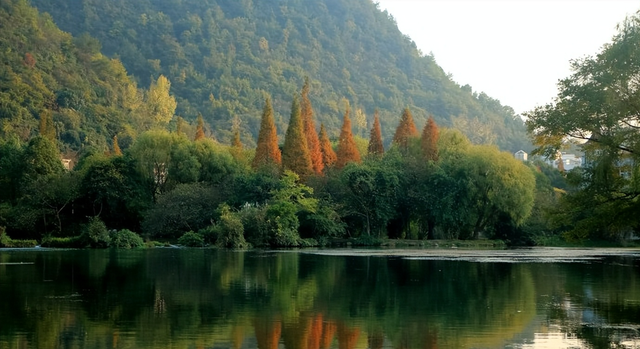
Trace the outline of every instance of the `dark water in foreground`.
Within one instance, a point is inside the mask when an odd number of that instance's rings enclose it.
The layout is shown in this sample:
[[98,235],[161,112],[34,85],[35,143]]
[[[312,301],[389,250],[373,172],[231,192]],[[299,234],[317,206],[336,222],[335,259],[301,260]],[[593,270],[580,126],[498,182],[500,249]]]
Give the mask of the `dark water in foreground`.
[[640,348],[640,251],[589,251],[543,250],[507,252],[495,251],[381,251],[343,250],[292,252],[237,252],[191,249],[155,249],[135,251],[51,250],[0,251],[0,348],[243,348],[279,349],[366,348]]

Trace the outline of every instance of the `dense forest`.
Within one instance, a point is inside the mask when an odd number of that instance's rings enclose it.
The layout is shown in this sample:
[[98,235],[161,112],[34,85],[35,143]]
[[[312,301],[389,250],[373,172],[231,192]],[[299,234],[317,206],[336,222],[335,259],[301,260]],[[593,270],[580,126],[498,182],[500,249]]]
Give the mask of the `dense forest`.
[[[313,93],[310,97],[316,109],[318,120],[323,123],[330,138],[338,137],[343,99],[350,100],[354,113],[354,134],[365,137],[372,123],[374,110],[379,110],[385,144],[390,145],[393,129],[403,108],[410,107],[420,127],[431,114],[440,125],[461,129],[475,144],[497,144],[501,149],[513,151],[530,148],[523,123],[510,108],[483,93],[474,92],[470,86],[459,86],[438,66],[432,56],[421,53],[410,39],[401,33],[392,17],[370,0],[284,1],[219,1],[213,0],[159,1],[97,1],[93,0],[51,1],[32,0],[31,4],[43,12],[49,13],[60,28],[79,38],[87,33],[100,41],[103,54],[121,61],[138,85],[147,87],[162,74],[168,78],[177,102],[176,114],[193,123],[200,113],[214,138],[224,143],[231,143],[233,124],[239,123],[243,139],[249,145],[256,145],[262,100],[271,95],[278,129],[285,130],[291,99],[307,76],[311,79]],[[104,137],[108,140],[123,129],[113,129]]]

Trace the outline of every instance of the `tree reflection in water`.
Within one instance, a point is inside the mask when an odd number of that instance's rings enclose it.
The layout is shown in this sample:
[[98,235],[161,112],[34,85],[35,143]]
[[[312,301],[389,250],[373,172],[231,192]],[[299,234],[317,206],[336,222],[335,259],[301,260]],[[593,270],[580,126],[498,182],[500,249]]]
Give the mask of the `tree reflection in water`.
[[[325,256],[292,252],[236,252],[199,249],[159,249],[134,251],[0,251],[0,324],[0,348],[28,347],[165,348],[175,347],[289,349],[370,348],[439,348],[460,347],[497,348],[506,346],[528,348],[551,346],[608,347],[638,344],[640,321],[640,288],[638,284],[638,261],[631,257],[612,257],[587,263],[489,263],[441,260],[412,260],[399,257]],[[34,263],[22,265],[6,264],[21,261]]]

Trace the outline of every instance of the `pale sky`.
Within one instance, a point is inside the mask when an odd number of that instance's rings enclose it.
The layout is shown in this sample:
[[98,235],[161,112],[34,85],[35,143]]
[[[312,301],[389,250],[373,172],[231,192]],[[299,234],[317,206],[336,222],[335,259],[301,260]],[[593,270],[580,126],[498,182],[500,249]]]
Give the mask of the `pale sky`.
[[551,103],[557,94],[557,80],[570,76],[570,60],[597,54],[604,43],[608,43],[616,32],[616,25],[640,9],[640,0],[373,0],[379,3],[380,10],[385,9],[394,16],[401,32],[411,37],[421,51],[426,54],[432,53],[437,63],[460,85],[470,84],[475,92],[483,92],[511,107],[519,114],[531,110],[536,106]]

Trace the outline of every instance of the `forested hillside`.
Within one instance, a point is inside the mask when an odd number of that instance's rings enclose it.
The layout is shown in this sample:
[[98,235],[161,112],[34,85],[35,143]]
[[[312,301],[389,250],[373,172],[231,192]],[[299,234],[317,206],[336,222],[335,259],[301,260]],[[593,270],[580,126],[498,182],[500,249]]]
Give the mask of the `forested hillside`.
[[0,0],[0,136],[6,139],[14,137],[21,141],[26,141],[38,134],[57,141],[62,151],[76,152],[85,146],[107,151],[111,146],[113,137],[119,135],[122,146],[127,147],[139,132],[158,126],[165,127],[174,116],[175,101],[169,94],[169,82],[163,76],[154,80],[148,91],[140,89],[117,58],[108,58],[101,53],[101,46],[98,40],[86,34],[75,37],[58,29],[50,16],[40,14],[24,0]]
[[[240,119],[243,141],[250,145],[256,142],[262,105],[266,94],[272,96],[279,135],[283,136],[292,97],[301,87],[306,75],[312,82],[310,96],[319,122],[324,123],[330,137],[338,136],[345,97],[354,109],[354,133],[365,137],[372,124],[374,109],[379,109],[384,141],[388,144],[404,107],[410,107],[420,128],[431,114],[440,125],[458,127],[475,143],[494,143],[506,150],[526,149],[528,143],[522,122],[510,108],[482,93],[476,93],[468,86],[459,86],[438,66],[432,56],[421,53],[410,39],[400,33],[393,18],[370,0],[332,0],[312,1],[292,0],[270,1],[167,0],[111,1],[85,0],[31,0],[31,4],[49,13],[60,27],[76,36],[88,33],[102,42],[102,52],[110,57],[118,57],[141,86],[147,86],[161,75],[167,76],[177,100],[176,113],[191,122],[201,113],[217,140],[230,144],[233,118]],[[91,52],[96,55],[99,45],[92,41]]]

